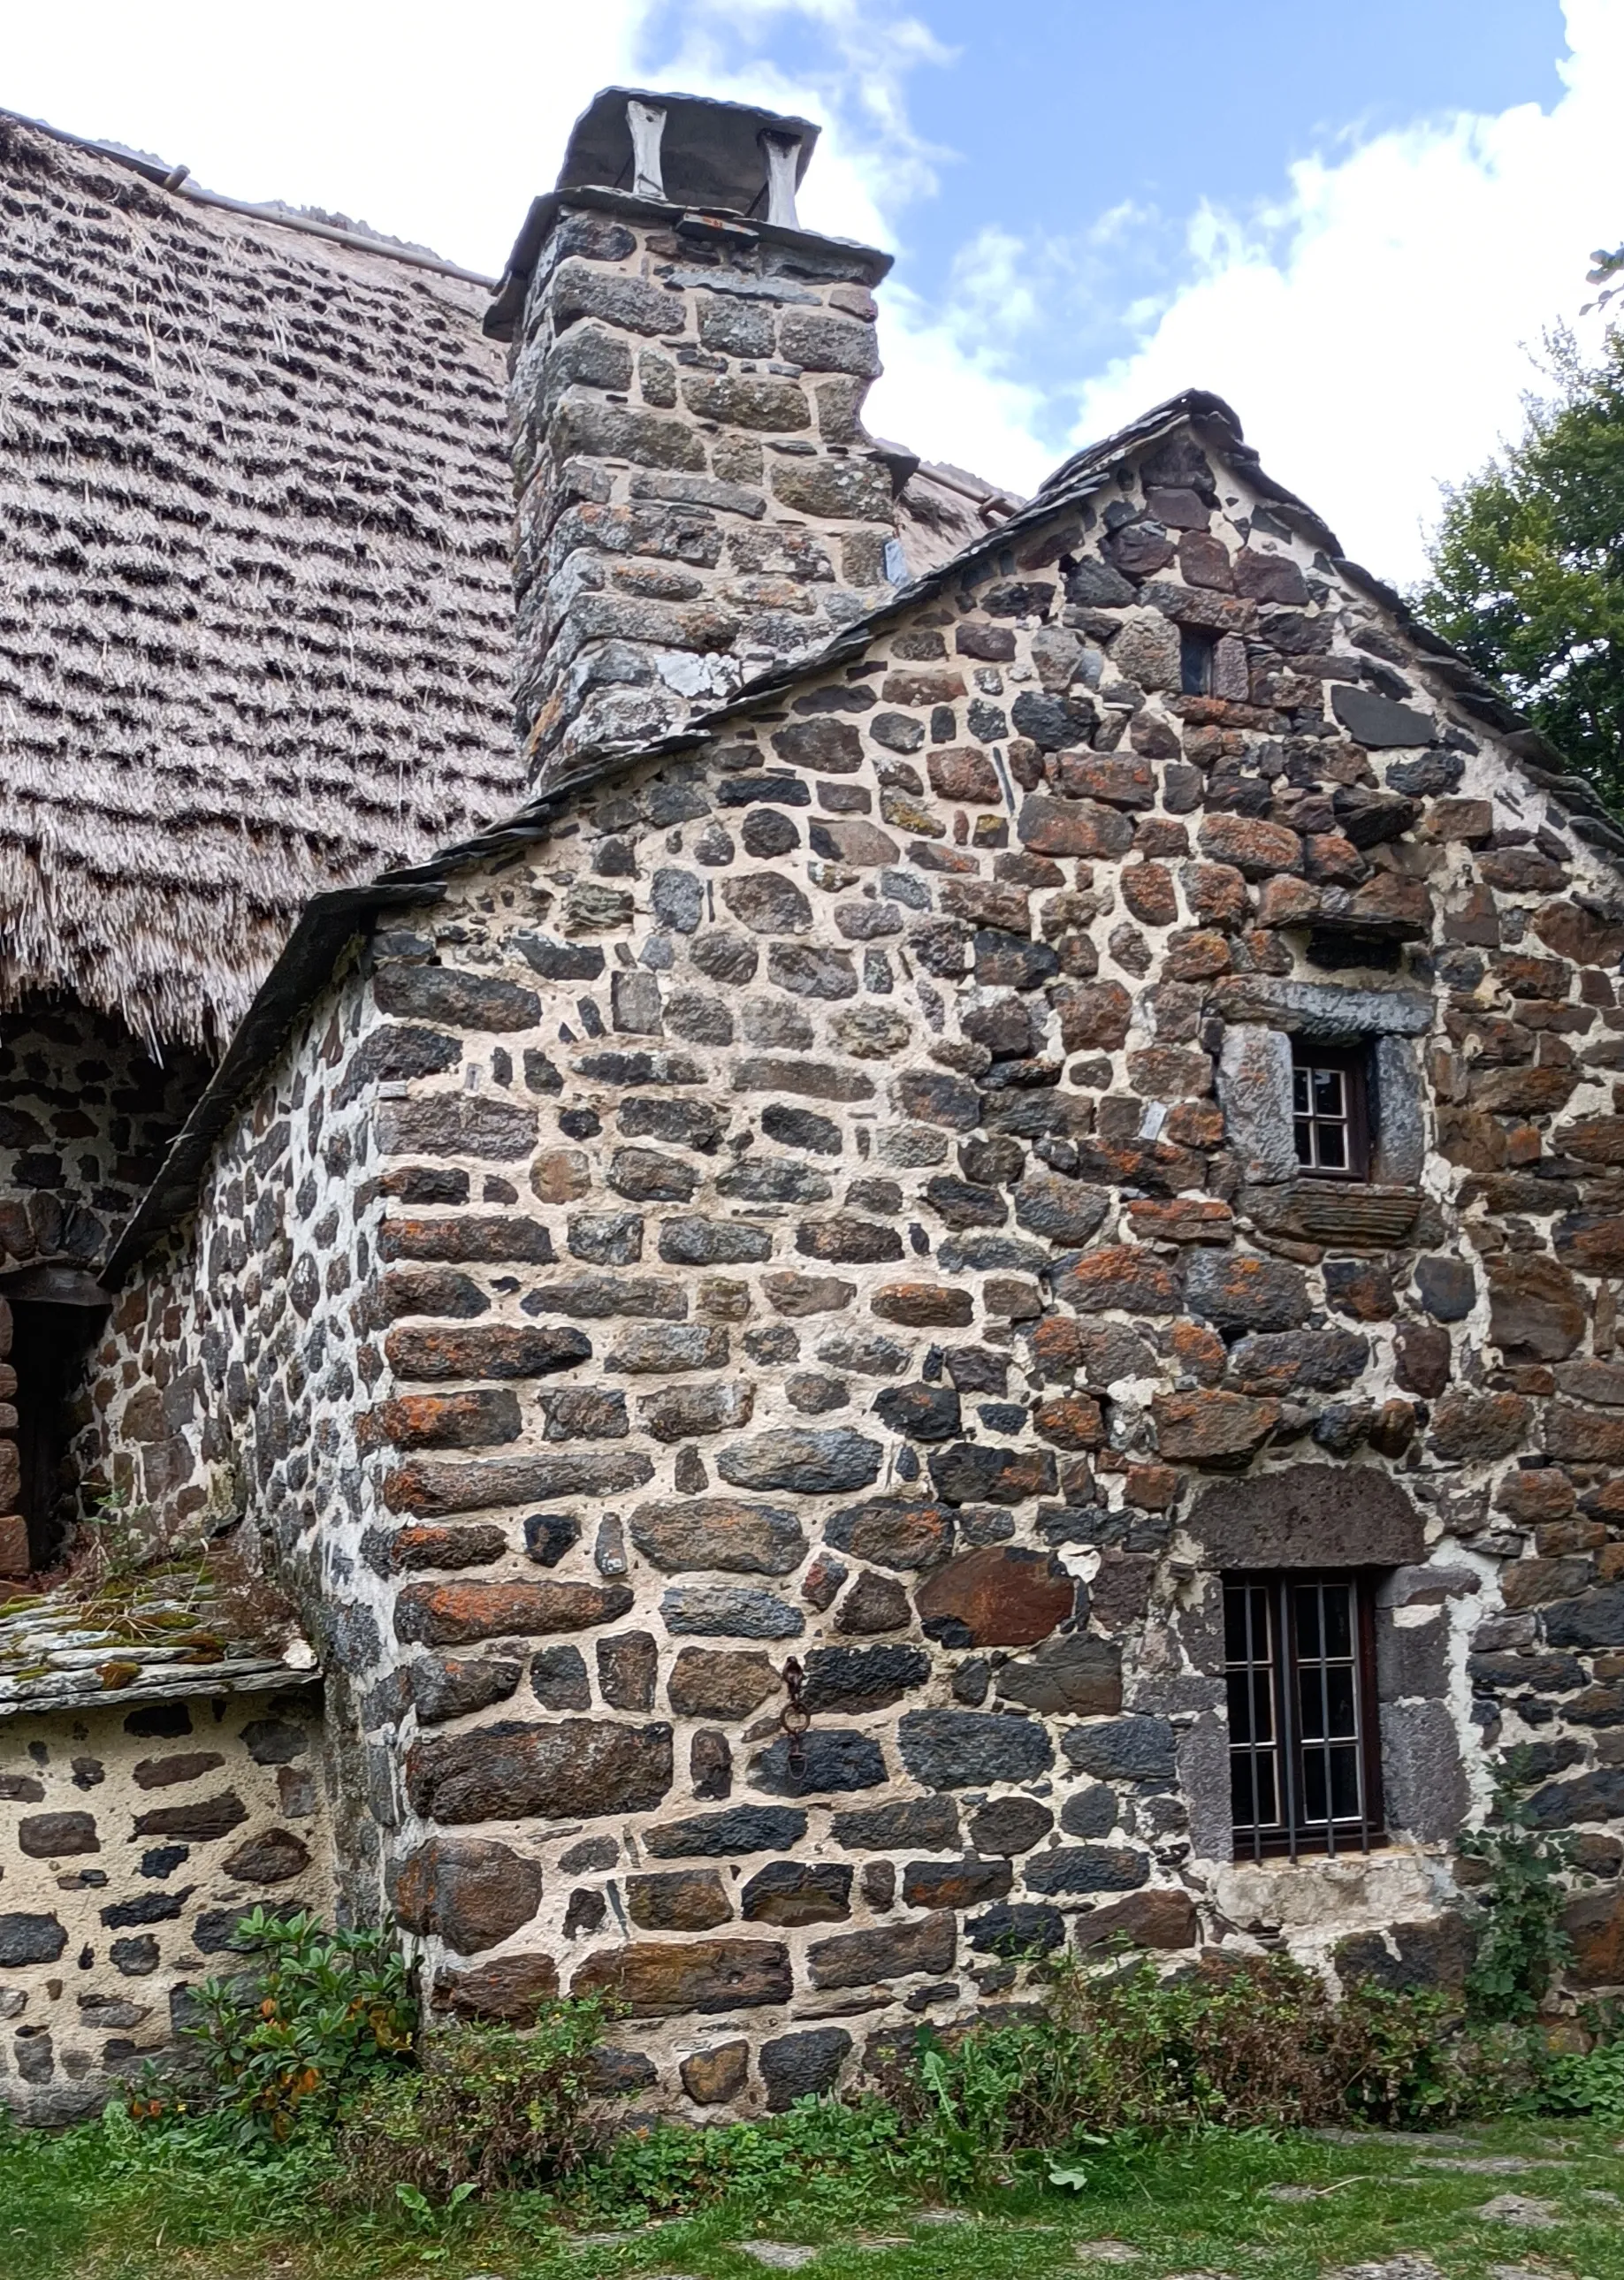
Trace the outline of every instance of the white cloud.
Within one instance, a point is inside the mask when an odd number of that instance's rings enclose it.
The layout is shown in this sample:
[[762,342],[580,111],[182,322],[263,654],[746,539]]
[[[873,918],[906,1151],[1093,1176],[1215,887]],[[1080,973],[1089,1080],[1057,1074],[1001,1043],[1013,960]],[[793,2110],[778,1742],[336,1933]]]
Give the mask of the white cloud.
[[1211,387],[1231,401],[1270,472],[1310,499],[1355,556],[1390,579],[1408,580],[1422,569],[1422,532],[1438,512],[1438,482],[1468,474],[1520,423],[1520,396],[1539,380],[1529,356],[1551,322],[1578,318],[1589,248],[1624,232],[1618,196],[1620,119],[1624,105],[1624,8],[1620,0],[1566,0],[1571,56],[1562,70],[1567,91],[1548,114],[1531,105],[1383,135],[1336,162],[1310,161],[1293,169],[1289,196],[1271,211],[1244,219],[1204,209],[1189,225],[1197,278],[1148,319],[1142,345],[1081,387],[1074,441],[1090,441],[1188,385]]

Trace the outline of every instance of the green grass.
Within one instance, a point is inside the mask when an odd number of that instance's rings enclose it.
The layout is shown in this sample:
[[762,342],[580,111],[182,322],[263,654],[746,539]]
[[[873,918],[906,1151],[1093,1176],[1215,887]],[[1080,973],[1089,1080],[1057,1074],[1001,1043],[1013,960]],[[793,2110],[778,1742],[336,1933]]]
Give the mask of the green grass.
[[[780,2201],[766,2222],[760,2199],[725,2201],[682,2222],[628,2227],[626,2238],[587,2242],[558,2223],[556,2207],[543,2195],[511,2194],[450,2221],[337,2220],[319,2199],[313,2173],[290,2163],[275,2169],[176,2142],[165,2169],[122,2164],[114,2142],[95,2126],[53,2136],[0,2134],[0,2269],[9,2280],[375,2280],[433,2272],[450,2280],[635,2280],[639,2275],[693,2275],[693,2280],[771,2280],[741,2242],[765,2235],[819,2248],[805,2280],[1039,2280],[1124,2269],[1148,2280],[1200,2271],[1245,2280],[1316,2280],[1325,2268],[1412,2253],[1429,2256],[1448,2280],[1485,2280],[1497,2263],[1584,2280],[1624,2280],[1624,2169],[1611,2127],[1511,2121],[1430,2138],[1362,2138],[1354,2143],[1233,2132],[1103,2147],[1087,2160],[1082,2190],[1012,2187],[941,2222],[880,2189],[844,2190],[837,2174],[821,2178],[812,2199]],[[1556,2203],[1559,2225],[1536,2232],[1482,2220],[1474,2212],[1508,2191]],[[1551,2165],[1491,2176],[1432,2166],[1435,2161],[1498,2155]],[[1131,2267],[1078,2261],[1079,2244],[1115,2238],[1142,2252]],[[1313,2199],[1278,2201],[1268,2187],[1311,2188]]]

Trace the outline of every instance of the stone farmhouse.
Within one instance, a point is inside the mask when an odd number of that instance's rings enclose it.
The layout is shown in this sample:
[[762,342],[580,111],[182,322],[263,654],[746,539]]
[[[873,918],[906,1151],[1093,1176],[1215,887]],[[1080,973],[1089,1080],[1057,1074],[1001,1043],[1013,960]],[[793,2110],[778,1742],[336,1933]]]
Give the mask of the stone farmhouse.
[[1525,724],[1262,468],[1226,404],[1194,389],[1066,463],[1026,502],[866,433],[882,254],[803,230],[794,203],[814,127],[715,102],[612,89],[585,113],[497,288],[329,217],[235,206],[149,159],[0,121],[0,1329],[8,1341],[0,1496],[0,2093],[36,2120],[81,2113],[174,2030],[255,1903],[398,1922],[434,2007],[513,2019],[554,1991],[612,1989],[624,2004],[604,2079],[673,2113],[746,2112],[852,2077],[872,2043],[1020,1990],[1034,1955],[1126,1936],[1181,1969],[1283,1946],[1335,1975],[1458,1983],[1474,1937],[1469,1862],[1456,1852],[1514,1748],[1537,1825],[1575,1831],[1574,1990],[1624,1983],[1624,836]]

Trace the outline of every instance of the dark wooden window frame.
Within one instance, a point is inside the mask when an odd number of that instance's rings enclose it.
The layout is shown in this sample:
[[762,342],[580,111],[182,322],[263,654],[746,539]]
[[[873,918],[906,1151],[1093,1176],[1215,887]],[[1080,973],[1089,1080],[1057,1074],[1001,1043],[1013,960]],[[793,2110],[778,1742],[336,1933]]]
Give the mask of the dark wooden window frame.
[[[1342,1045],[1324,1045],[1292,1039],[1293,1131],[1301,1172],[1315,1178],[1365,1183],[1370,1181],[1372,1160],[1370,1041]],[[1297,1109],[1297,1077],[1317,1071],[1336,1072],[1342,1079],[1345,1117],[1338,1121],[1315,1115],[1312,1075],[1308,1091],[1309,1107],[1306,1116]],[[1345,1136],[1347,1163],[1341,1167],[1317,1162],[1320,1128],[1339,1121]],[[1304,1127],[1312,1128],[1312,1155],[1303,1156]]]
[[[1375,1652],[1374,1580],[1368,1570],[1244,1571],[1225,1575],[1226,1675],[1231,1702],[1230,1746],[1232,1806],[1241,1802],[1243,1766],[1254,1809],[1250,1820],[1235,1812],[1234,1856],[1239,1860],[1285,1856],[1296,1862],[1305,1852],[1334,1858],[1385,1845]],[[1299,1659],[1293,1592],[1302,1587],[1347,1587],[1353,1596],[1352,1655],[1359,1812],[1316,1822],[1306,1817],[1305,1755],[1320,1745],[1299,1732],[1304,1663]],[[1235,1680],[1247,1671],[1253,1675],[1246,1693],[1255,1704],[1260,1679],[1270,1707],[1270,1735],[1236,1740]],[[1228,1653],[1231,1592],[1248,1593],[1248,1654],[1238,1660]],[[1259,1820],[1257,1811],[1260,1780],[1258,1760],[1273,1760],[1277,1812],[1271,1821]],[[1257,1640],[1252,1593],[1266,1593],[1269,1618],[1267,1641]]]

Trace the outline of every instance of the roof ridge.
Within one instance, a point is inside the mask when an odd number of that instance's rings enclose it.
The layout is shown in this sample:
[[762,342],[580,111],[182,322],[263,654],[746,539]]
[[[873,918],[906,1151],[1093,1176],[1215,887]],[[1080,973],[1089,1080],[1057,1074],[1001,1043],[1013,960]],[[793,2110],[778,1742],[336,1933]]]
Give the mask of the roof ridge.
[[153,185],[192,204],[212,207],[397,261],[402,264],[496,291],[499,280],[449,261],[426,249],[419,250],[354,225],[346,228],[277,202],[260,203],[240,200],[197,184],[184,164],[166,167],[162,160],[99,139],[80,135],[44,120],[0,104],[0,118],[131,170]]

